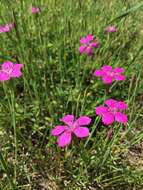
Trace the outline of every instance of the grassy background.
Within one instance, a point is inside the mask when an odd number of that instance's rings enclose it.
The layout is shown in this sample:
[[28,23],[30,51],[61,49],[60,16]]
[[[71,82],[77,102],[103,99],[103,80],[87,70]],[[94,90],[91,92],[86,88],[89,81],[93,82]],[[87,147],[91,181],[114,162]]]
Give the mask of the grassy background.
[[[142,161],[143,153],[143,147],[142,143],[143,135],[142,125],[143,111],[142,101],[143,97],[143,28],[142,24],[143,8],[143,4],[141,0],[88,0],[84,1],[80,0],[37,0],[36,3],[29,0],[1,0],[0,5],[0,23],[1,25],[11,22],[16,22],[16,28],[8,33],[0,33],[0,39],[1,43],[0,50],[1,63],[7,59],[24,64],[23,77],[6,82],[0,84],[0,170],[0,188],[3,190],[62,190],[81,190],[88,189],[94,190],[103,189],[107,190],[116,189],[120,190],[131,189],[138,190],[143,188],[143,165]],[[57,124],[59,124],[59,118],[65,114],[75,114],[77,117],[83,114],[91,116],[93,121],[90,127],[91,136],[86,140],[79,141],[76,138],[69,147],[65,149],[58,148],[55,142],[55,138],[51,137],[50,130]],[[127,102],[129,106],[127,113],[129,117],[129,121],[127,126],[121,126],[116,123],[110,127],[104,127],[95,114],[95,107],[111,97],[116,99],[122,100]],[[127,78],[125,82],[118,82],[109,87],[104,86],[98,79],[92,77],[91,72],[104,64],[108,64],[114,66],[119,66],[125,68]],[[95,55],[92,59],[79,55],[79,39],[89,33],[94,34],[100,43],[100,48],[95,51]],[[117,33],[109,35],[104,32],[105,27],[110,24],[115,25],[118,29]],[[30,11],[30,6],[37,6],[41,8],[41,13],[32,15]],[[110,140],[106,137],[111,127],[114,131],[114,135]]]

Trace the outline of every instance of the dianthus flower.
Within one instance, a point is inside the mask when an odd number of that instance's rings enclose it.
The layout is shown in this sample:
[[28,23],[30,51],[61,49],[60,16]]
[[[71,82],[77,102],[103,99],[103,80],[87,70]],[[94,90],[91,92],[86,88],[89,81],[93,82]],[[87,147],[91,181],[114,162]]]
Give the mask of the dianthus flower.
[[115,121],[120,122],[118,123],[126,124],[128,120],[127,116],[124,113],[120,112],[128,108],[127,104],[126,103],[121,101],[117,101],[113,99],[109,99],[105,101],[105,105],[103,107],[103,105],[96,107],[96,114],[102,117],[102,121],[105,125],[109,125],[113,123]]
[[104,84],[111,84],[114,80],[118,81],[122,81],[125,80],[125,76],[121,74],[125,71],[124,70],[123,68],[112,68],[112,66],[104,65],[106,66],[101,67],[101,69],[99,70],[95,70],[93,74],[94,76],[101,77]]
[[89,117],[85,116],[81,116],[77,119],[75,119],[74,115],[66,115],[59,120],[65,123],[65,125],[59,125],[52,129],[51,133],[53,136],[57,136],[58,140],[57,141],[59,147],[64,147],[70,144],[72,139],[72,135],[74,134],[75,135],[79,138],[83,138],[89,136],[89,129],[86,127],[82,127],[90,124],[91,120]]
[[93,55],[93,50],[94,48],[98,48],[99,47],[99,43],[95,41],[92,40],[94,40],[94,36],[90,34],[85,37],[80,39],[81,46],[79,47],[79,51],[81,54],[85,54],[89,56]]
[[14,64],[14,63],[10,61],[8,61],[4,62],[1,66],[0,73],[0,81],[6,81],[11,79],[9,78],[16,78],[21,76],[22,75],[21,70],[21,69],[23,66],[23,64]]
[[12,30],[13,27],[14,29],[14,23],[8,23],[10,24],[2,25],[0,27],[0,33],[3,33],[8,32]]
[[40,12],[40,8],[36,7],[32,7],[31,10],[31,11],[33,14],[38,13]]
[[108,26],[105,30],[106,32],[111,33],[117,32],[117,28],[116,30],[115,26]]

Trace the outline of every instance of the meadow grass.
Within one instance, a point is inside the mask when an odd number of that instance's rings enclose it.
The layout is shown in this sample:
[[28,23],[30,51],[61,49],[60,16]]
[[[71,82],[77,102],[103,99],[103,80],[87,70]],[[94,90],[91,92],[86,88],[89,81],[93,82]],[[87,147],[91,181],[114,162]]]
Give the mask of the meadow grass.
[[[142,101],[143,95],[143,62],[142,58],[143,54],[143,25],[142,27],[143,5],[142,0],[88,0],[84,1],[80,0],[37,0],[36,2],[28,0],[1,0],[0,5],[0,25],[8,23],[15,22],[15,28],[11,31],[7,33],[0,33],[0,63],[9,60],[24,64],[23,73],[23,77],[0,83],[0,164],[0,189],[5,190],[82,190],[86,189],[90,190],[109,190],[113,189],[122,190],[138,190],[143,189],[143,145],[141,148],[143,136],[142,124],[143,118],[143,105]],[[78,117],[81,115],[89,115],[92,119],[92,123],[89,127],[90,135],[87,139],[80,141],[75,138],[70,146],[62,149],[57,146],[55,138],[51,136],[50,132],[52,128],[59,124],[59,119],[65,114],[73,114]],[[95,107],[101,104],[108,98],[113,98],[125,101],[129,106],[127,113],[129,119],[127,125],[124,126],[117,123],[109,127],[103,125],[100,119],[95,113]],[[125,70],[126,80],[123,82],[115,82],[111,85],[105,86],[98,78],[94,78],[91,73],[94,69],[98,69],[103,65],[111,65],[115,67],[123,67]],[[95,35],[100,44],[100,48],[96,49],[94,57],[92,59],[86,56],[80,55],[78,50],[80,38],[90,33]],[[117,27],[118,32],[111,34],[104,33],[107,25],[113,25]],[[30,8],[33,6],[41,7],[41,12],[37,14],[31,14]],[[113,131],[112,139],[107,136],[111,128]]]

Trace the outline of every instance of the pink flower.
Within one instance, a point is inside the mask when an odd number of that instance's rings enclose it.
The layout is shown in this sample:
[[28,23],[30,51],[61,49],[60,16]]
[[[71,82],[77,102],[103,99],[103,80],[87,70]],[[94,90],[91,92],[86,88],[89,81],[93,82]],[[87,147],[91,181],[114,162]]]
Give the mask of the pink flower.
[[36,7],[32,7],[31,10],[31,11],[33,14],[38,13],[40,12],[40,8]]
[[105,101],[105,106],[100,106],[96,107],[96,114],[102,117],[102,121],[105,125],[109,125],[113,123],[115,121],[120,122],[118,123],[126,124],[128,120],[127,116],[124,113],[120,112],[128,108],[127,104],[125,102],[117,101],[113,99],[109,99]]
[[91,120],[89,117],[85,116],[81,116],[77,119],[75,121],[74,115],[66,115],[59,120],[65,123],[65,125],[59,125],[54,128],[51,132],[51,133],[53,136],[57,136],[58,138],[57,142],[59,147],[64,147],[70,144],[72,139],[72,135],[74,134],[75,135],[79,138],[83,138],[89,136],[89,129],[86,127],[82,127],[90,124]]
[[104,65],[106,66],[101,67],[101,69],[99,70],[95,70],[93,74],[94,76],[101,77],[104,84],[111,84],[114,80],[118,81],[122,81],[125,80],[125,76],[121,74],[125,71],[124,70],[123,68],[112,68],[112,66]]
[[16,78],[21,76],[22,75],[21,70],[21,69],[23,66],[23,64],[15,64],[9,61],[4,62],[1,66],[0,73],[0,81],[6,81],[11,79],[9,78]]
[[93,50],[94,48],[98,48],[99,47],[99,43],[95,41],[92,40],[94,40],[94,36],[90,34],[88,35],[87,36],[80,39],[81,46],[79,47],[79,51],[81,54],[85,54],[89,56],[93,55]]
[[12,28],[14,28],[14,23],[9,23],[11,24],[8,24],[0,26],[0,33],[3,33],[11,31]]
[[113,26],[108,26],[105,30],[106,32],[111,33],[117,32],[117,29]]

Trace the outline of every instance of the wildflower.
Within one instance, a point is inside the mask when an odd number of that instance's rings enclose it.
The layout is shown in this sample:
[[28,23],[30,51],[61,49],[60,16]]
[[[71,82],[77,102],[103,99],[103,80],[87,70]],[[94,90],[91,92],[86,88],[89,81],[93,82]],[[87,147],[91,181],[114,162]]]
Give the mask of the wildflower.
[[14,64],[13,62],[8,61],[4,62],[1,66],[0,73],[0,81],[3,81],[10,80],[10,78],[16,78],[21,76],[22,75],[21,70],[21,69],[23,66],[23,64]]
[[33,14],[38,13],[40,12],[40,8],[36,7],[32,7],[31,10],[31,11]]
[[85,54],[89,56],[93,55],[93,50],[94,48],[98,48],[99,47],[99,43],[95,41],[92,40],[94,40],[94,36],[90,34],[88,35],[87,36],[80,39],[81,46],[79,47],[79,51],[81,54]]
[[75,121],[74,115],[66,115],[59,120],[65,123],[65,125],[59,125],[54,128],[51,132],[51,133],[53,136],[57,136],[58,138],[57,142],[59,147],[64,147],[70,144],[72,139],[72,135],[74,134],[75,135],[79,138],[83,138],[89,136],[89,129],[86,127],[82,127],[90,124],[91,120],[89,117],[85,116],[81,116],[77,119]]
[[3,33],[11,31],[12,28],[14,28],[14,23],[10,23],[5,25],[0,26],[0,33]]
[[117,32],[117,29],[113,26],[108,26],[105,30],[106,32],[111,33]]
[[101,106],[96,107],[96,114],[102,117],[102,121],[105,125],[109,125],[113,123],[115,121],[120,122],[118,123],[126,124],[128,119],[126,115],[125,114],[120,111],[122,111],[128,108],[127,104],[126,103],[121,101],[117,101],[113,99],[109,99],[105,101],[105,105],[104,106],[100,105]]
[[106,66],[101,67],[101,69],[99,70],[95,70],[93,74],[94,76],[101,77],[104,84],[111,84],[114,80],[118,81],[122,81],[125,80],[125,76],[121,74],[125,71],[124,70],[123,68],[112,68],[112,66],[104,65]]

